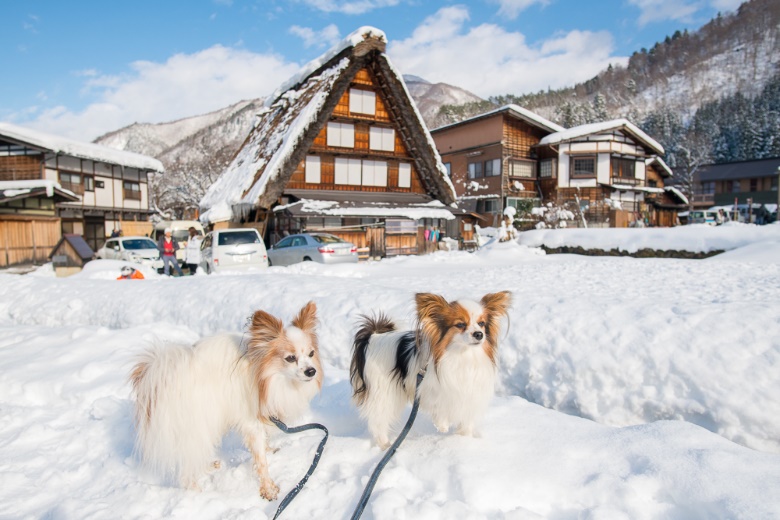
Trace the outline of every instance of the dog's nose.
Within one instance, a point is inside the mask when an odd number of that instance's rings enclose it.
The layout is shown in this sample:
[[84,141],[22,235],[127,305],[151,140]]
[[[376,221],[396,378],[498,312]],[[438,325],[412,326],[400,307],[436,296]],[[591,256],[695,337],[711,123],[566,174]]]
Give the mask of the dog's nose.
[[312,367],[310,367],[304,371],[304,374],[308,377],[313,377],[316,373],[316,369]]
[[475,331],[473,334],[473,337],[477,340],[482,340],[484,336],[483,332],[479,331]]

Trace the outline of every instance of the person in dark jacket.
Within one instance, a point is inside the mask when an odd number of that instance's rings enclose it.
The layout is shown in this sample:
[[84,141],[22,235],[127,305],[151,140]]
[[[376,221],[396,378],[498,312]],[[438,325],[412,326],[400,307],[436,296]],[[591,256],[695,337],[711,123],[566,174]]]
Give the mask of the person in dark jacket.
[[166,276],[170,274],[170,263],[174,266],[179,276],[184,276],[176,258],[176,252],[179,248],[179,244],[172,236],[172,232],[170,228],[166,228],[163,235],[158,241],[157,245],[164,267],[164,273]]

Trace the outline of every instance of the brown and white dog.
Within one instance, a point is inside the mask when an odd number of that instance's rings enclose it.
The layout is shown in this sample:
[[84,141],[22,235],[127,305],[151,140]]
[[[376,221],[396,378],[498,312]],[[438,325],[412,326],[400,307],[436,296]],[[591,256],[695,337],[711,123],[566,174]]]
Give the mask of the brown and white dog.
[[437,429],[446,433],[451,426],[457,426],[460,434],[474,435],[476,423],[482,416],[494,394],[498,352],[498,340],[502,318],[506,317],[511,300],[509,291],[485,295],[480,301],[460,300],[450,302],[438,295],[422,293],[416,295],[417,323],[415,330],[400,332],[386,316],[370,317],[365,316],[355,337],[350,372],[354,403],[358,406],[362,417],[367,420],[369,430],[377,445],[384,449],[390,446],[389,433],[407,403],[414,400],[417,373],[427,365],[427,373],[419,388],[420,408],[430,414]]
[[130,378],[136,398],[137,448],[144,462],[163,473],[176,475],[183,486],[197,488],[198,477],[211,467],[216,467],[215,450],[228,430],[234,429],[242,435],[244,443],[252,454],[259,479],[261,496],[269,500],[276,499],[279,489],[269,475],[266,455],[270,417],[276,417],[284,422],[293,421],[307,411],[310,401],[321,388],[323,376],[318,350],[316,304],[309,301],[287,327],[277,318],[259,309],[253,314],[247,339],[237,335],[225,334],[207,338],[192,346],[171,345],[149,349],[133,369]]

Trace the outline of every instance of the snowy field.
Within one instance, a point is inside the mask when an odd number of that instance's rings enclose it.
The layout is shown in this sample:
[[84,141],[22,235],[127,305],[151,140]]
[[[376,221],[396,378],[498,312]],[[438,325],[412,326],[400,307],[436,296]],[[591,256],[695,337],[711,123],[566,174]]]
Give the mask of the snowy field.
[[[0,272],[0,518],[102,519],[127,518],[271,518],[278,504],[261,500],[250,458],[237,435],[228,435],[219,449],[223,468],[201,479],[202,492],[187,491],[142,469],[133,454],[132,402],[126,378],[137,354],[152,342],[192,342],[219,331],[243,331],[249,314],[260,307],[288,321],[309,299],[317,303],[320,315],[319,335],[326,376],[322,393],[314,401],[309,419],[324,423],[332,433],[318,469],[282,518],[349,518],[373,467],[381,456],[349,400],[348,367],[352,334],[359,314],[381,309],[397,319],[411,320],[414,292],[437,292],[451,299],[511,289],[515,299],[500,347],[500,385],[477,439],[438,433],[423,413],[379,480],[363,519],[641,519],[780,518],[780,273],[780,226],[742,226],[661,230],[566,230],[523,233],[517,243],[490,244],[476,253],[450,252],[348,266],[325,266],[309,263],[254,273],[168,278],[153,275],[142,281],[115,281],[120,263],[97,260],[79,275],[58,280],[47,266],[27,275]],[[581,245],[584,239],[606,249],[653,241],[691,250],[729,249],[727,253],[704,260],[645,259],[544,254],[537,245]],[[278,452],[270,456],[270,471],[285,495],[305,473],[321,436],[320,432],[277,437]]]

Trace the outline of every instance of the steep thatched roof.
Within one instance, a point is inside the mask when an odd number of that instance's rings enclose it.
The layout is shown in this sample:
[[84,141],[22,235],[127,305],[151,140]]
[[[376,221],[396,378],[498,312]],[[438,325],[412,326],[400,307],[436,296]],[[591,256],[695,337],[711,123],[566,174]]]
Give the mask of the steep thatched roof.
[[212,222],[229,220],[252,208],[269,209],[279,198],[299,162],[303,159],[358,71],[365,67],[369,68],[378,80],[378,86],[387,101],[387,109],[398,123],[397,129],[412,157],[427,192],[433,197],[446,204],[454,203],[456,196],[430,135],[400,75],[393,67],[384,53],[386,42],[385,34],[372,27],[363,27],[350,35],[324,55],[305,66],[300,73],[289,80],[269,99],[255,126],[232,162],[201,200],[202,219]]

